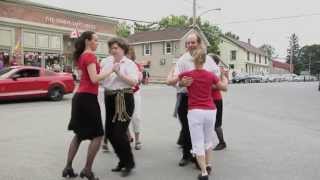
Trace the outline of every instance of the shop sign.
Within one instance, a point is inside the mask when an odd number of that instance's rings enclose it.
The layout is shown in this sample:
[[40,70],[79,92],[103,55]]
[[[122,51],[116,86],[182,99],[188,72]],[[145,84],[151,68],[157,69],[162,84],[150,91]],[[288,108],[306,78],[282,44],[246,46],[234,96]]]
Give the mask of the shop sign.
[[54,17],[50,16],[45,16],[44,19],[45,23],[50,24],[58,25],[63,26],[76,27],[82,29],[91,30],[95,31],[97,27],[93,24],[89,24],[81,22],[82,21],[77,21],[61,18]]

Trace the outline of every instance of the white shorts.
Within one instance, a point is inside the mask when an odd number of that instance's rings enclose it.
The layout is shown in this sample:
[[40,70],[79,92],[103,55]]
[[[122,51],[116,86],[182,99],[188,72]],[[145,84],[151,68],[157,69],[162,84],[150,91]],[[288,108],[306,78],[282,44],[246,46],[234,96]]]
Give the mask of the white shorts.
[[216,110],[210,110],[194,109],[188,111],[188,120],[191,138],[192,144],[192,153],[197,154],[195,155],[201,156],[205,155],[205,151],[212,148],[213,144],[214,132],[214,126],[216,115]]
[[134,99],[135,107],[134,112],[132,118],[132,125],[134,133],[140,133],[140,130],[141,126],[140,128],[141,118],[141,97],[140,90],[138,90],[138,91],[134,93]]

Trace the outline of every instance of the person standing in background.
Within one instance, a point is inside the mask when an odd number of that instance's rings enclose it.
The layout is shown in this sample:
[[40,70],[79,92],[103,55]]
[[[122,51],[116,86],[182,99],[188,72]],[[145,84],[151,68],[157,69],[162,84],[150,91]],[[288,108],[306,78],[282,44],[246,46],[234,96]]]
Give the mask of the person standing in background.
[[[141,94],[140,85],[142,81],[142,69],[140,65],[136,62],[136,57],[134,49],[131,45],[129,48],[129,50],[127,56],[127,57],[135,63],[137,68],[138,76],[139,83],[134,86],[133,88],[134,96],[135,107],[134,112],[132,117],[132,121],[131,123],[132,125],[135,138],[135,148],[136,150],[140,150],[142,147],[141,138],[140,140],[141,130]],[[129,136],[129,140],[132,137],[130,131],[130,127],[128,130]]]
[[[214,87],[212,91],[212,95],[214,103],[217,109],[215,125],[215,131],[217,135],[219,142],[215,147],[213,150],[217,151],[222,150],[226,148],[226,143],[224,139],[222,125],[223,107],[223,102],[221,93],[219,89],[217,89]],[[213,54],[209,54],[209,55],[214,61],[217,65],[220,63],[221,59],[217,55]]]

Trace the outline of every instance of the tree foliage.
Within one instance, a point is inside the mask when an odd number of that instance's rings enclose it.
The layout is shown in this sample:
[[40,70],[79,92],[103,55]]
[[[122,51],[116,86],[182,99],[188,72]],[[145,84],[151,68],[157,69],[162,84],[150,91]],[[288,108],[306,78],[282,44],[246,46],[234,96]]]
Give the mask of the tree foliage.
[[300,49],[298,36],[296,34],[292,34],[289,39],[289,46],[287,50],[287,62],[290,63],[292,59],[292,63],[294,67],[294,73],[296,74],[300,74],[300,72],[304,69],[304,65],[303,64],[298,57],[299,57],[299,53]]
[[320,74],[320,44],[316,44],[314,45],[307,45],[303,47],[300,49],[299,58],[300,62],[302,62],[304,71],[309,71],[309,66],[310,68],[311,74],[314,75]]
[[131,33],[131,29],[130,25],[126,24],[128,23],[122,22],[124,23],[119,23],[116,30],[116,34],[121,37],[127,38],[130,34]]
[[272,45],[266,44],[262,44],[264,45],[260,46],[260,49],[264,51],[264,53],[265,51],[269,59],[272,59],[275,55],[275,49]]
[[239,36],[229,31],[230,32],[226,32],[224,35],[228,37],[232,38],[236,40],[239,40]]

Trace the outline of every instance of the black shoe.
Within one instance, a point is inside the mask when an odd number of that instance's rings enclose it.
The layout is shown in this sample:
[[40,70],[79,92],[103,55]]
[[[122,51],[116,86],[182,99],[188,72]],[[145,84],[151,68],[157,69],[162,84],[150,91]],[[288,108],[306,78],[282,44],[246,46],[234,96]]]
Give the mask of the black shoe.
[[71,168],[64,168],[64,170],[62,172],[62,177],[67,178],[67,177],[72,178],[74,178],[78,176],[79,175],[73,172],[75,171]]
[[80,174],[80,177],[83,178],[85,177],[89,180],[99,180],[99,178],[95,177],[94,173],[90,171],[82,170]]
[[104,151],[105,152],[110,152],[108,145],[109,144],[104,144],[103,143],[102,148]]
[[213,150],[213,151],[217,151],[222,150],[226,148],[226,143],[221,143],[217,144],[217,145]]
[[190,159],[188,158],[182,158],[179,163],[180,164],[178,165],[182,167],[187,165],[188,163],[189,165]]
[[207,166],[206,169],[208,174],[210,175],[212,171],[212,167],[211,166]]
[[204,176],[201,175],[201,173],[198,177],[198,180],[209,180],[209,179],[208,175]]
[[110,171],[115,172],[120,172],[124,167],[125,166],[120,164],[120,162],[117,166],[117,167],[114,168]]
[[126,177],[130,175],[132,171],[132,168],[133,170],[135,166],[134,165],[129,167],[124,167],[124,168],[121,175],[122,177]]

